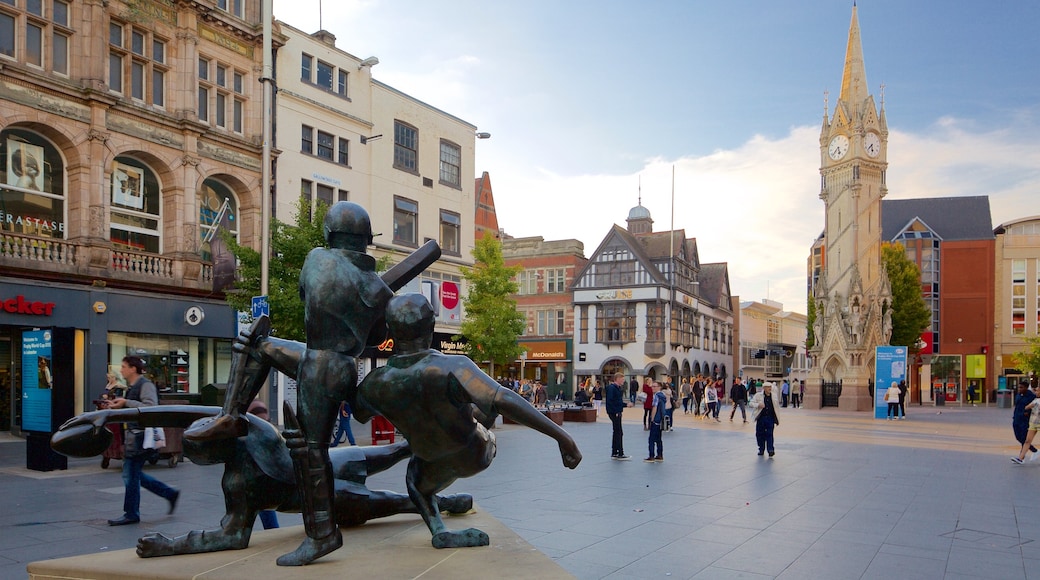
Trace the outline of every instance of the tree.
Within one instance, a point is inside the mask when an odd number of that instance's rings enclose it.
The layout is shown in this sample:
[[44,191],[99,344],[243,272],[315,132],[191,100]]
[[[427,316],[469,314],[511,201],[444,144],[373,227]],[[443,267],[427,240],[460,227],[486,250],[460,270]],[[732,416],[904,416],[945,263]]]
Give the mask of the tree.
[[1026,373],[1030,373],[1034,376],[1040,375],[1040,336],[1026,337],[1025,340],[1028,345],[1026,350],[1014,353],[1014,358],[1019,369]]
[[512,279],[522,268],[505,266],[500,242],[492,236],[485,236],[476,242],[472,253],[475,263],[473,268],[462,268],[463,275],[468,283],[468,291],[464,303],[466,317],[459,332],[467,339],[466,352],[469,357],[478,362],[487,360],[491,362],[490,373],[494,377],[494,365],[507,363],[516,360],[524,350],[518,343],[518,338],[523,332],[526,324],[524,315],[516,309],[516,302],[508,297],[518,291],[518,284]]
[[[310,203],[301,198],[297,203],[294,217],[295,225],[288,225],[273,218],[271,228],[271,259],[269,265],[268,301],[270,306],[273,335],[290,340],[305,341],[304,306],[299,295],[298,282],[303,263],[311,249],[325,245],[322,224],[328,208],[324,202],[317,202],[312,215]],[[226,302],[237,311],[250,311],[252,297],[260,295],[261,261],[259,251],[239,244],[226,231],[220,230],[220,234],[239,263],[238,276],[234,290],[226,292]]]
[[807,299],[807,331],[805,345],[806,351],[810,351],[821,337],[815,337],[815,328],[814,328],[817,317],[816,301],[810,292]]
[[888,344],[911,347],[913,350],[922,332],[928,328],[931,321],[931,312],[924,300],[921,290],[920,272],[916,264],[908,259],[903,245],[896,243],[883,243],[882,248],[882,259],[890,283],[892,296],[891,311],[892,333]]

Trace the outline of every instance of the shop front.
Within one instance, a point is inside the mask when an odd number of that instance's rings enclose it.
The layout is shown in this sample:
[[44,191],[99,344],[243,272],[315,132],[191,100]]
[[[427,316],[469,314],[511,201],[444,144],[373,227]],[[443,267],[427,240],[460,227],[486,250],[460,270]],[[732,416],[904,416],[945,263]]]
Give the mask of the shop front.
[[[48,400],[56,410],[74,414],[94,409],[106,385],[106,372],[118,374],[122,357],[133,354],[142,357],[147,364],[146,375],[157,385],[161,394],[198,393],[204,385],[226,382],[230,367],[231,341],[236,329],[236,317],[225,302],[209,299],[196,299],[161,294],[59,284],[0,280],[0,430],[26,431],[25,420],[34,431],[43,425],[41,403]],[[49,394],[58,397],[60,393],[70,393],[74,404],[67,406],[68,401],[51,401]]]
[[562,398],[568,400],[573,398],[574,389],[573,384],[572,339],[563,340],[535,340],[521,341],[519,344],[524,350],[520,358],[507,366],[503,373],[504,377],[512,379],[537,381],[545,385],[548,397],[553,400],[562,394]]

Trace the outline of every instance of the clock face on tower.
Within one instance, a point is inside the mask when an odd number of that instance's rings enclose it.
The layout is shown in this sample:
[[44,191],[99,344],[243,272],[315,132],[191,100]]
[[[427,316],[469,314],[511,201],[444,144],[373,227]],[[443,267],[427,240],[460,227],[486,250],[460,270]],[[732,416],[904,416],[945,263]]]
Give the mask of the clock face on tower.
[[842,159],[846,154],[849,148],[849,139],[843,135],[838,135],[833,138],[830,143],[828,148],[828,152],[831,159],[836,161]]
[[881,143],[877,134],[873,133],[867,133],[864,137],[863,144],[864,142],[864,148],[868,156],[875,158],[881,153]]

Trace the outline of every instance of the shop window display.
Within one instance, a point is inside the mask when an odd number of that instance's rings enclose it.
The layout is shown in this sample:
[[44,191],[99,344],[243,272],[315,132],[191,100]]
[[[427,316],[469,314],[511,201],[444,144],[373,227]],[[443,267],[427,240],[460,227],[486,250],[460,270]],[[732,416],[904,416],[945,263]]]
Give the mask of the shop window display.
[[65,219],[65,175],[64,162],[58,149],[39,134],[19,128],[11,128],[0,132],[0,218],[0,231],[41,237],[62,239],[66,236]]
[[129,354],[140,356],[146,363],[145,374],[157,387],[160,393],[198,393],[203,386],[213,383],[225,383],[230,366],[230,341],[223,339],[195,338],[155,335],[109,333],[109,361],[117,368],[122,358]]

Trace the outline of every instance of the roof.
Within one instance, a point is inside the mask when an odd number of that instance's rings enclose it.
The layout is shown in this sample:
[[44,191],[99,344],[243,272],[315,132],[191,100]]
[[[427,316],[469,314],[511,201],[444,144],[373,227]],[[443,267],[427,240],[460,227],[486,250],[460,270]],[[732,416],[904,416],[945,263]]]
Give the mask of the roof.
[[699,288],[701,297],[715,307],[729,310],[731,306],[728,301],[728,294],[725,298],[725,303],[720,303],[723,299],[723,293],[729,290],[726,287],[728,280],[727,262],[721,263],[710,263],[701,265],[699,280],[700,284]]
[[651,215],[648,209],[640,204],[632,208],[629,213],[627,220],[646,219],[651,219]]
[[965,197],[920,198],[912,199],[882,199],[882,238],[887,241],[892,241],[915,219],[919,219],[923,222],[945,241],[983,240],[994,239],[993,227],[988,196],[971,196]]
[[681,257],[683,252],[683,247],[685,240],[685,231],[681,229],[669,231],[648,233],[644,234],[635,234],[636,239],[642,244],[648,256],[653,259],[669,258],[671,256]]

